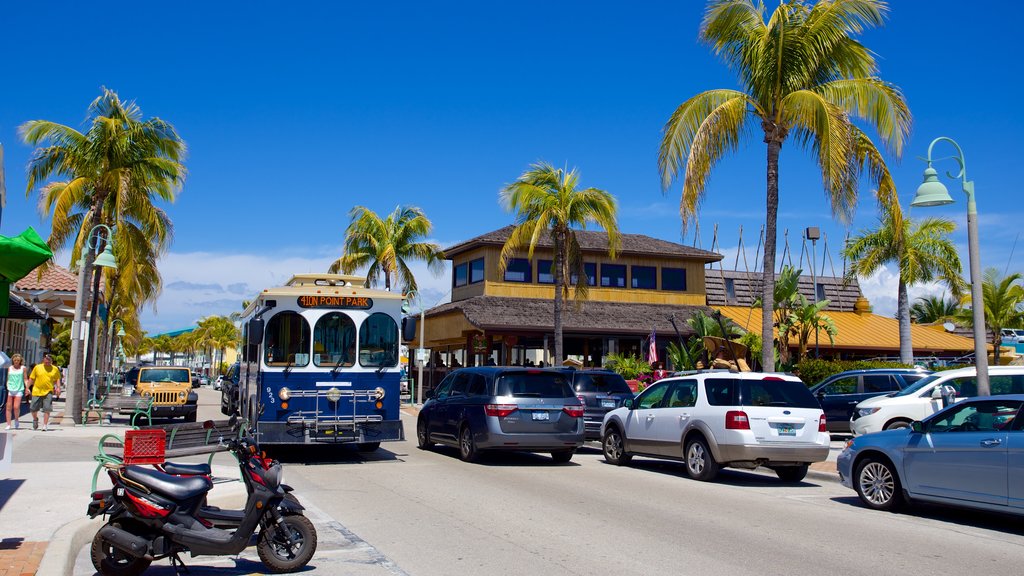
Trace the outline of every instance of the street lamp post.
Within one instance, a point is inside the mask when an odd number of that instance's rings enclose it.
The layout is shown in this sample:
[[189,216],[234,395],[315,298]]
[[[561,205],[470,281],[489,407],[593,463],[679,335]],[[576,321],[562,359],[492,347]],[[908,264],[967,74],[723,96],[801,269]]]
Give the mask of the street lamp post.
[[[812,270],[811,270],[813,290],[813,301],[816,306],[818,303],[818,288],[816,276],[816,242],[820,237],[820,229],[817,227],[808,227],[805,231],[805,238],[811,240],[812,244],[811,258],[812,262]],[[815,359],[820,358],[819,345],[819,332],[817,319],[815,321]]]
[[[86,237],[79,262],[78,288],[71,334],[67,383],[66,412],[70,411],[72,420],[76,424],[82,424],[82,408],[84,404],[83,343],[83,322],[86,305],[89,299],[87,280],[94,265],[104,267],[116,268],[116,264],[112,251],[112,233],[108,226],[100,224],[92,228]],[[102,239],[101,231],[106,231],[106,241],[102,253],[97,256],[96,251],[99,245],[97,240]],[[90,322],[96,322],[94,317]],[[90,342],[91,347],[96,343]]]
[[990,392],[985,327],[983,291],[978,236],[977,212],[974,189],[974,182],[967,179],[964,155],[959,145],[949,137],[938,137],[929,144],[923,183],[919,186],[911,206],[916,207],[938,206],[954,203],[945,186],[939,181],[937,172],[932,166],[933,161],[932,152],[935,145],[942,140],[956,147],[957,154],[950,157],[958,163],[960,169],[958,174],[947,173],[947,178],[960,179],[963,191],[967,196],[967,216],[972,308],[976,371],[977,391],[979,396],[989,396]]
[[[114,359],[118,356],[117,352],[122,349],[121,344],[121,340],[126,336],[123,321],[119,319],[114,319],[110,324],[107,341],[110,348],[110,358],[108,368],[110,372],[114,372]],[[118,337],[118,345],[116,348],[113,344],[114,329],[115,325],[121,325],[116,334]]]

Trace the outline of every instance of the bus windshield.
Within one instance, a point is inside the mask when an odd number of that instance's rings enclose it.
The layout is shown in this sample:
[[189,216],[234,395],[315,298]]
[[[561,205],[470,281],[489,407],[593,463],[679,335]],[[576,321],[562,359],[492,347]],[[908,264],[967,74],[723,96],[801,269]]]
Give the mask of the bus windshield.
[[364,367],[392,367],[398,364],[399,341],[398,326],[391,316],[381,313],[373,313],[363,321],[359,331],[359,364]]
[[315,366],[338,367],[351,367],[355,364],[356,350],[356,326],[352,319],[346,314],[339,312],[333,312],[325,315],[316,322],[313,334],[313,360]]

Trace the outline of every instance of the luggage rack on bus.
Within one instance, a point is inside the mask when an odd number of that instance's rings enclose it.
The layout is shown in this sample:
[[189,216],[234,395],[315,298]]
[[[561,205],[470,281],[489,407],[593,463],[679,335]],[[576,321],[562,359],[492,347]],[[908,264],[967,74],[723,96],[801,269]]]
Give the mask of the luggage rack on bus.
[[[375,390],[341,390],[336,387],[326,390],[296,390],[291,392],[290,398],[316,398],[319,406],[319,400],[323,399],[336,406],[333,413],[318,409],[314,410],[300,410],[289,414],[286,421],[287,425],[347,425],[354,428],[357,423],[378,423],[383,421],[383,415],[362,415],[356,414],[357,403],[374,403],[379,399]],[[351,398],[351,412],[347,411],[341,413],[338,409],[343,398]]]

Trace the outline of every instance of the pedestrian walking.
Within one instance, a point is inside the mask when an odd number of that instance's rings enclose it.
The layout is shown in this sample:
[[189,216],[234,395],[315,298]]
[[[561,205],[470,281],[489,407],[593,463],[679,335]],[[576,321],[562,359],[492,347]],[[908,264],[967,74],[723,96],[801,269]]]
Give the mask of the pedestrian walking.
[[11,366],[7,368],[6,383],[7,397],[5,414],[7,424],[5,429],[18,428],[18,418],[20,415],[20,404],[25,391],[26,371],[21,354],[16,353],[11,356]]
[[38,413],[41,409],[43,413],[43,431],[48,430],[48,424],[53,402],[54,394],[59,395],[61,380],[61,372],[53,363],[51,354],[44,354],[43,363],[35,366],[31,372],[28,382],[32,391],[31,411],[33,420],[33,429],[39,429]]

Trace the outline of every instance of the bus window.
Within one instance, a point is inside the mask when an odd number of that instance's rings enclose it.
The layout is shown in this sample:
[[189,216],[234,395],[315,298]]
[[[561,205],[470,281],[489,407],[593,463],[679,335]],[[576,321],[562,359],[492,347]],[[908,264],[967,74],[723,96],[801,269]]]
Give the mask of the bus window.
[[338,312],[332,312],[321,317],[316,323],[313,334],[313,361],[316,366],[337,367],[350,367],[354,365],[356,353],[356,328],[354,322],[348,315]]
[[381,313],[373,313],[363,321],[359,331],[359,357],[360,365],[364,367],[392,367],[397,365],[398,361],[399,334],[397,324],[389,315]]
[[287,366],[300,367],[308,365],[309,359],[310,327],[304,318],[296,312],[286,311],[277,314],[268,321],[264,337],[265,362],[267,366]]

